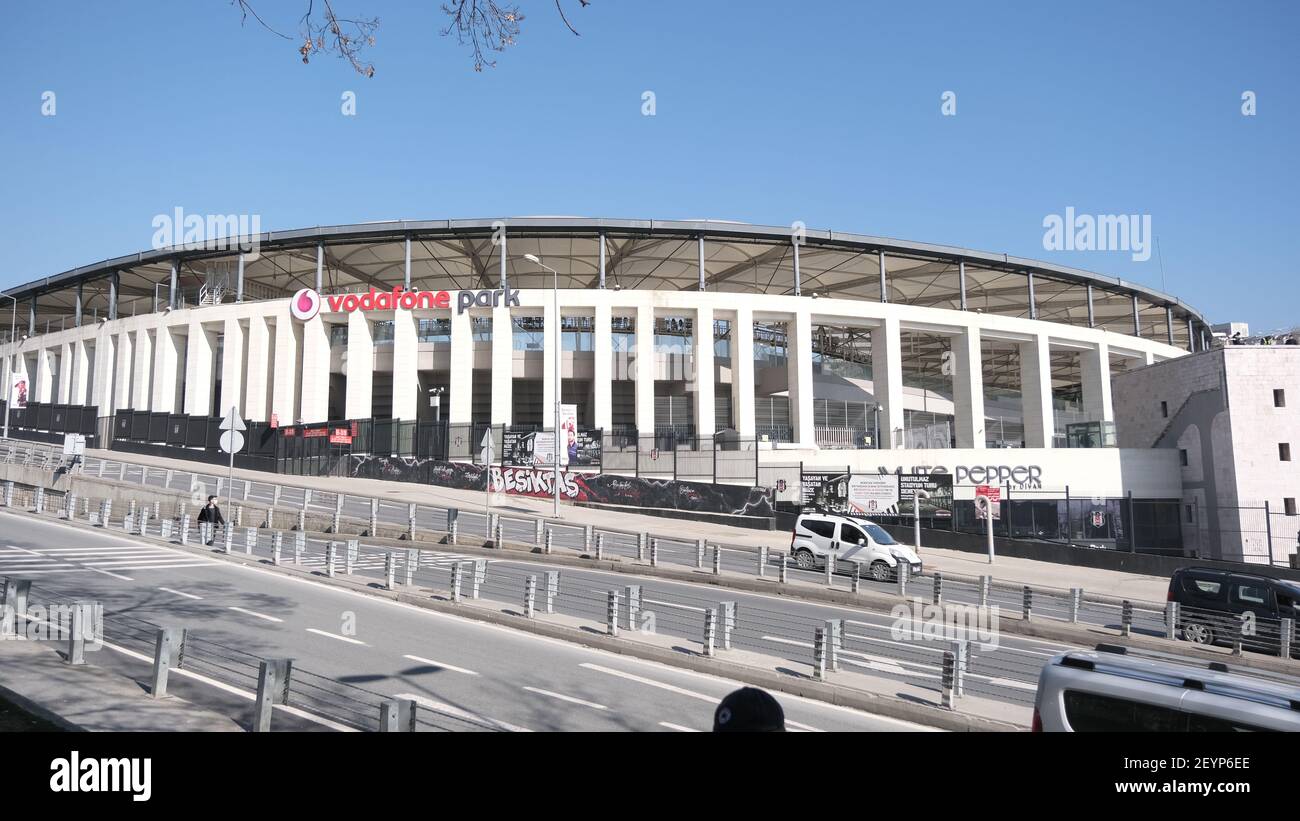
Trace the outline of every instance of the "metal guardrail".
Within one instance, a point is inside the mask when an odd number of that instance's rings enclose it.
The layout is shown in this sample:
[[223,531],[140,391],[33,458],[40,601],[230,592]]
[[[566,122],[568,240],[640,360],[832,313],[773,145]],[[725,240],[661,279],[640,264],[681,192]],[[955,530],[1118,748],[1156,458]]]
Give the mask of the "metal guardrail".
[[[525,613],[563,613],[614,630],[664,633],[698,642],[700,648],[738,648],[820,668],[819,652],[834,650],[836,664],[929,687],[942,686],[945,652],[953,652],[960,691],[1021,704],[1031,704],[1041,658],[981,652],[965,643],[900,642],[878,622],[842,619],[844,607],[802,601],[795,612],[733,603],[675,592],[656,591],[652,602],[640,596],[653,580],[609,590],[556,572],[541,577],[485,560],[439,553],[459,545],[534,545],[535,552],[625,561],[633,565],[688,567],[714,575],[739,574],[789,584],[791,577],[845,592],[892,592],[903,599],[921,597],[925,603],[993,607],[1027,618],[1082,623],[1170,638],[1165,605],[1085,595],[1084,591],[1005,584],[988,577],[962,577],[934,572],[920,578],[892,572],[882,580],[841,568],[796,568],[782,552],[670,535],[624,531],[500,513],[409,504],[236,479],[233,496],[271,504],[263,522],[243,522],[239,500],[217,549],[259,556],[277,564],[292,562],[328,576],[331,555],[335,572],[383,578],[385,585],[426,588],[453,601],[483,598],[523,607]],[[153,537],[191,545],[197,534],[182,504],[163,515],[135,504],[124,510],[102,509],[100,526],[128,527]],[[202,475],[92,458],[83,469],[145,486],[183,489]],[[435,549],[393,548],[338,533],[342,516],[361,522],[371,538],[380,526],[445,534]],[[333,534],[308,534],[301,526],[307,511],[331,516]],[[35,509],[35,487],[4,488],[11,506]],[[46,510],[66,508],[61,494],[48,490],[41,501]],[[103,508],[93,499],[75,501],[81,517],[97,513]],[[836,621],[848,621],[818,642],[815,632]],[[1244,648],[1269,651],[1267,643],[1242,640]],[[1285,625],[1272,628],[1279,644]]]
[[[305,670],[284,659],[267,659],[205,636],[201,630],[165,627],[122,613],[106,614],[99,624],[76,630],[60,614],[58,623],[45,623],[43,633],[49,639],[81,648],[88,639],[153,658],[152,698],[165,697],[170,674],[176,670],[256,694],[253,731],[270,731],[276,704],[291,708],[290,712],[311,720],[323,719],[335,726],[358,731],[425,730],[435,731],[498,730],[492,723],[438,711]],[[44,586],[9,575],[0,589],[0,607],[5,609],[6,626],[22,629],[53,614],[70,613],[85,602]],[[83,663],[85,654],[69,652],[69,663]],[[398,724],[391,719],[399,713],[402,719]]]

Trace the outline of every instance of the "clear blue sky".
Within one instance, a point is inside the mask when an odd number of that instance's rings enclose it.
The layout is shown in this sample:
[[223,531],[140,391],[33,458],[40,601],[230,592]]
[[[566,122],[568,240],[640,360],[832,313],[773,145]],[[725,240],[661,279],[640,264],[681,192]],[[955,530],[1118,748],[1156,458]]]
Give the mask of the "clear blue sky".
[[[565,31],[550,0],[517,0],[526,17],[520,42],[480,75],[454,38],[443,38],[438,1],[332,0],[339,11],[381,17],[372,80],[332,57],[301,65],[288,43],[241,19],[228,0],[15,3],[6,12],[5,70],[0,73],[0,155],[4,162],[0,218],[0,285],[6,286],[150,246],[153,216],[180,207],[191,213],[257,213],[265,230],[383,219],[496,217],[537,214],[649,218],[711,218],[835,229],[1004,252],[1081,267],[1162,288],[1181,297],[1215,320],[1246,319],[1257,331],[1300,322],[1300,213],[1296,147],[1300,142],[1300,2],[879,2],[692,0],[564,0],[581,38]],[[1142,264],[1121,252],[1044,251],[1042,219],[1069,206],[1088,214],[1150,214],[1161,252]],[[290,31],[305,0],[255,0],[263,14]],[[1258,116],[1241,116],[1242,91],[1257,92]],[[357,117],[340,115],[340,94],[357,93]],[[940,116],[940,95],[957,93],[957,117]],[[41,94],[57,94],[57,116],[41,117]],[[641,116],[641,94],[657,94],[657,116]]]

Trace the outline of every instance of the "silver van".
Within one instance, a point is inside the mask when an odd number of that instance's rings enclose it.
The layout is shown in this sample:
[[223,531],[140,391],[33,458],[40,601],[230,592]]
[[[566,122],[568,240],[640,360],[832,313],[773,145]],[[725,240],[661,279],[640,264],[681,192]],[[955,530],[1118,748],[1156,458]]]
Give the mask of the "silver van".
[[803,513],[797,517],[793,528],[790,552],[796,565],[802,569],[810,570],[826,566],[827,560],[833,560],[837,571],[851,571],[856,564],[861,573],[877,581],[886,581],[892,577],[899,562],[908,564],[912,576],[922,572],[922,562],[912,547],[895,541],[885,530],[869,520],[837,514],[817,513]]
[[1203,663],[1166,654],[1132,651],[1127,647],[1099,645],[1096,651],[1072,651],[1053,657],[1040,673],[1032,726],[1033,732],[1207,732],[1300,731],[1300,680],[1280,675],[1234,672],[1220,662]]

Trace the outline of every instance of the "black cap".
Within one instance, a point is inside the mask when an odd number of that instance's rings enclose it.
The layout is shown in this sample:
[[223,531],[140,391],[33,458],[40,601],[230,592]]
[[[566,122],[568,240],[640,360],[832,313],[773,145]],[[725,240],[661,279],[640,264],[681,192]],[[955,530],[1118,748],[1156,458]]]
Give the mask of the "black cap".
[[785,730],[783,709],[776,699],[764,690],[750,687],[745,687],[727,695],[720,703],[715,711],[713,732],[781,732]]

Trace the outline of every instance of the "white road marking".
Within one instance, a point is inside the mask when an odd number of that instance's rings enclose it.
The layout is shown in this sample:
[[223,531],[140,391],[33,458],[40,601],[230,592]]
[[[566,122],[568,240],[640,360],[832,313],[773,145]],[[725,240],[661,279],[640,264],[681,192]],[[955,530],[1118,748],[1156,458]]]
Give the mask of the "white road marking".
[[306,631],[312,633],[327,637],[359,645],[366,645],[363,641],[356,639],[332,633],[314,628],[307,628]]
[[403,655],[403,658],[420,663],[468,675],[477,676],[479,674],[471,670],[413,655]]
[[260,613],[236,606],[229,606],[228,609],[264,620],[276,623],[282,623],[283,619]]
[[523,686],[524,690],[556,699],[592,708],[598,710],[608,710],[606,706],[574,697],[530,686]]
[[699,612],[706,612],[707,608],[685,605],[650,599],[642,599],[643,604],[651,604],[660,606],[692,611]]
[[424,696],[407,693],[395,694],[395,699],[408,699],[413,700],[426,709],[492,728],[512,732],[532,732],[526,728],[501,721],[440,702],[435,701]]
[[158,590],[194,600],[201,600],[202,597],[166,587],[157,587]]
[[824,731],[814,727],[787,719],[786,718],[785,723],[788,727],[791,727],[806,732],[815,732],[819,733]]
[[702,731],[667,722],[659,722],[659,726],[672,730],[680,732],[696,733]]
[[587,662],[580,663],[580,667],[633,681],[650,686],[666,690],[670,692],[715,704],[719,702],[720,698],[688,690],[669,684],[618,670]]

